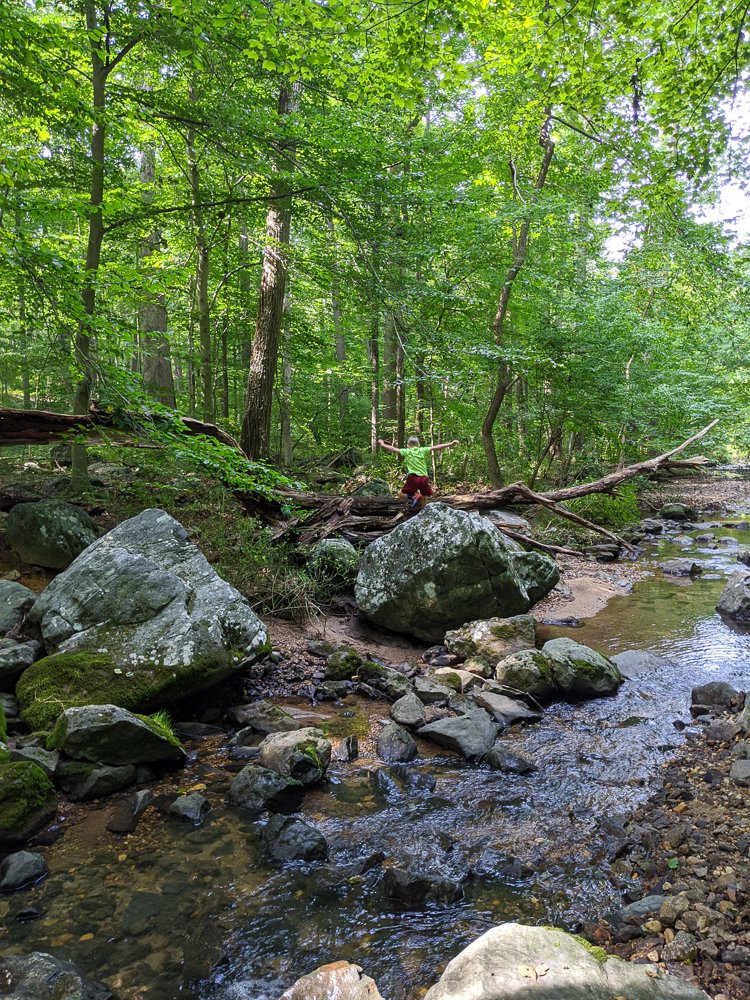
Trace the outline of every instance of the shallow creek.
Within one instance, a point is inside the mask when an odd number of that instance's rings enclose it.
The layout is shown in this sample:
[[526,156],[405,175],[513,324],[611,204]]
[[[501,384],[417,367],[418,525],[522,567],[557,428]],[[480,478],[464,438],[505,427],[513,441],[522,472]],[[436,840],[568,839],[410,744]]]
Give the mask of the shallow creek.
[[[462,947],[493,924],[510,919],[574,926],[581,920],[609,912],[619,903],[607,860],[612,841],[607,824],[647,796],[649,782],[684,736],[674,720],[689,724],[690,687],[717,678],[746,689],[750,670],[750,635],[728,626],[713,609],[727,575],[738,568],[732,542],[676,544],[666,537],[647,551],[656,572],[577,629],[541,628],[542,639],[563,633],[605,652],[647,648],[667,658],[671,665],[625,682],[616,697],[578,705],[550,705],[541,723],[504,733],[506,745],[537,763],[539,772],[522,778],[475,767],[424,743],[409,773],[435,777],[435,791],[417,787],[375,759],[372,735],[389,712],[385,703],[353,699],[339,705],[286,705],[297,714],[325,727],[333,740],[357,732],[361,756],[352,764],[333,764],[326,787],[306,795],[303,812],[327,837],[332,857],[327,865],[272,867],[259,852],[255,823],[223,805],[229,780],[243,764],[231,760],[219,737],[192,744],[188,769],[167,777],[160,790],[201,789],[213,806],[202,827],[193,830],[148,809],[135,835],[120,838],[105,831],[111,801],[75,806],[60,820],[63,836],[44,850],[52,873],[39,888],[0,899],[0,953],[36,949],[74,960],[87,974],[105,981],[125,1000],[142,996],[204,1000],[273,1000],[300,975],[325,962],[344,957],[362,964],[389,1000],[416,1000]],[[444,855],[446,836],[455,838],[469,861],[491,847],[529,865],[495,880],[467,882],[464,902],[400,913],[383,896],[380,868],[356,875],[345,866],[381,851],[387,856]],[[692,581],[661,576],[659,560],[687,555],[703,566],[703,576]],[[691,536],[710,530],[719,538],[750,541],[750,518],[740,527],[699,526]],[[24,922],[22,910],[37,908],[38,918]]]

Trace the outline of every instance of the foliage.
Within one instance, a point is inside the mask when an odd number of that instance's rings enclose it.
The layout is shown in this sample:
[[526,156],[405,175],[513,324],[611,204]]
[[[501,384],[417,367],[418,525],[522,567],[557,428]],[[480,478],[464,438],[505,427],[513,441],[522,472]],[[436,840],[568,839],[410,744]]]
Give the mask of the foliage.
[[165,710],[161,709],[146,717],[137,716],[142,719],[162,737],[170,743],[184,750],[183,746],[175,732],[170,714]]
[[[725,453],[744,456],[750,447],[747,254],[728,226],[708,223],[704,216],[726,179],[744,179],[746,164],[733,132],[750,81],[745,13],[714,0],[698,5],[672,0],[646,8],[605,0],[589,10],[565,3],[497,5],[475,0],[454,4],[339,0],[323,5],[294,0],[252,5],[231,0],[94,0],[90,3],[6,0],[0,12],[0,405],[69,410],[73,391],[90,365],[93,395],[139,434],[153,435],[181,461],[239,489],[269,490],[289,483],[266,465],[245,463],[219,443],[188,437],[170,406],[158,406],[173,381],[176,412],[215,421],[236,435],[242,419],[269,191],[282,183],[293,195],[288,297],[273,406],[274,449],[286,464],[372,441],[417,429],[431,442],[459,437],[463,446],[439,457],[439,474],[479,482],[487,472],[477,433],[500,365],[513,381],[496,422],[496,443],[506,477],[559,484],[673,444],[714,416],[724,416],[719,443]],[[491,329],[520,228],[529,224],[529,252],[513,286],[505,338],[497,344]],[[540,129],[548,120],[555,148],[547,183],[535,201]],[[278,115],[279,88],[292,80],[302,86],[298,112]],[[92,55],[107,64],[105,107],[95,104]],[[94,124],[107,130],[101,179],[90,148]],[[87,261],[92,218],[103,223],[100,259]],[[91,333],[91,357],[82,357],[80,331]],[[153,311],[163,310],[165,332],[148,323]],[[97,29],[86,24],[85,8],[97,14]]]
[[615,495],[594,494],[571,501],[568,505],[569,509],[590,521],[617,531],[636,524],[642,518],[638,504],[636,484],[627,483],[620,486]]

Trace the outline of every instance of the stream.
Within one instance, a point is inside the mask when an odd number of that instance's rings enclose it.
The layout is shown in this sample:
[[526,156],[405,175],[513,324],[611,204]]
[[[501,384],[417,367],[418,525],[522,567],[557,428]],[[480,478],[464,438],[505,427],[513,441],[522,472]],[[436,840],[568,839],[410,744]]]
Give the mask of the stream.
[[[689,531],[692,543],[675,544],[678,529],[649,545],[641,562],[656,571],[577,629],[539,627],[541,640],[564,634],[611,655],[633,647],[658,653],[670,663],[625,682],[616,696],[575,705],[557,703],[547,708],[542,722],[504,732],[503,744],[533,761],[540,770],[523,778],[478,767],[418,740],[421,756],[407,768],[384,765],[375,756],[373,735],[388,716],[388,705],[352,697],[336,705],[283,704],[300,717],[325,727],[333,740],[355,732],[360,740],[360,757],[351,764],[332,763],[327,785],[306,794],[302,814],[325,834],[331,851],[328,864],[274,866],[260,853],[256,822],[223,804],[230,778],[242,767],[218,736],[191,743],[187,769],[167,776],[162,791],[201,790],[213,808],[197,830],[148,809],[135,834],[119,838],[105,831],[112,799],[72,806],[58,821],[64,834],[44,848],[51,874],[39,887],[0,898],[0,953],[41,950],[75,962],[87,975],[106,981],[123,1000],[145,996],[194,1000],[275,1000],[297,977],[328,961],[346,958],[363,966],[388,1000],[415,1000],[436,980],[449,959],[490,926],[510,919],[571,927],[617,908],[621,899],[611,867],[614,822],[647,797],[650,782],[693,726],[689,711],[691,687],[716,679],[747,689],[750,635],[722,620],[713,609],[727,576],[738,568],[736,546],[750,540],[750,517],[742,514],[727,525],[712,522]],[[381,866],[362,871],[362,861],[375,855],[441,857],[450,866],[451,842],[472,863],[489,850],[506,861],[499,876],[467,881],[463,902],[400,912],[383,895]],[[658,562],[680,556],[699,562],[704,574],[694,579],[664,577]],[[696,542],[696,534],[715,532],[716,542]]]

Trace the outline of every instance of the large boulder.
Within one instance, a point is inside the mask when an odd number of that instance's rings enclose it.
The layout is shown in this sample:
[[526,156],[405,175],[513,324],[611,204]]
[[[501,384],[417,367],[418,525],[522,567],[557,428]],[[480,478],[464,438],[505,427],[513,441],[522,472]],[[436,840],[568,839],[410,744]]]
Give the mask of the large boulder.
[[342,960],[325,965],[302,977],[283,993],[279,1000],[383,1000],[374,981],[368,976],[363,974],[360,966]]
[[98,532],[94,523],[88,514],[80,508],[62,500],[45,500],[36,502],[16,504],[11,510],[6,521],[6,536],[9,545],[25,563],[58,570],[67,568],[79,554],[96,540]]
[[716,606],[717,611],[734,621],[743,622],[750,622],[750,574],[742,572],[732,575],[722,591]]
[[66,709],[60,716],[48,741],[48,749],[59,749],[69,757],[79,760],[114,765],[141,764],[160,762],[183,762],[186,755],[177,738],[159,722],[130,712],[115,705],[105,704]]
[[19,676],[43,654],[43,648],[40,643],[33,640],[22,642],[17,642],[8,638],[0,639],[0,687],[12,687]]
[[308,563],[311,570],[328,581],[330,586],[337,590],[346,590],[352,587],[356,579],[360,561],[360,556],[358,552],[350,542],[342,538],[329,538],[317,542],[312,548]]
[[71,760],[66,760],[59,763],[55,775],[55,781],[71,801],[86,801],[106,796],[122,790],[135,783],[138,774],[135,766],[128,764],[117,766]]
[[0,764],[0,850],[21,846],[35,833],[49,822],[54,815],[56,806],[55,790],[48,776],[35,764],[28,762],[7,762]]
[[706,1000],[706,994],[680,979],[668,976],[652,965],[631,963],[608,955],[604,951],[562,931],[543,927],[506,923],[492,928],[457,955],[448,965],[440,980],[426,995],[425,1000],[541,1000],[545,997],[557,1000],[659,1000]]
[[684,503],[675,502],[669,503],[662,507],[658,514],[659,517],[666,520],[683,521],[689,521],[695,519],[697,513],[694,508]]
[[4,636],[13,628],[21,623],[24,617],[36,600],[38,596],[34,591],[16,582],[5,580],[0,580],[0,636]]
[[469,760],[474,760],[485,755],[494,744],[497,732],[497,726],[484,709],[478,709],[457,717],[450,717],[437,720],[420,728],[419,736],[442,747],[456,751]]
[[510,618],[494,618],[487,620],[472,621],[455,630],[447,632],[445,636],[445,645],[451,653],[467,658],[481,655],[493,664],[518,651],[534,647],[536,638],[536,622],[532,615],[518,615]]
[[5,1000],[117,1000],[116,996],[103,984],[87,979],[72,963],[55,958],[45,953],[35,952],[23,955],[16,954],[0,957],[0,980]]
[[303,728],[302,724],[289,713],[264,699],[255,702],[230,707],[227,713],[234,722],[243,727],[249,728],[254,732],[265,735],[273,733],[291,731]]
[[270,811],[284,813],[291,813],[297,811],[301,805],[304,787],[300,781],[267,768],[251,764],[243,768],[231,781],[229,791],[230,800],[235,804],[252,812]]
[[556,562],[551,558],[538,551],[525,551],[518,554],[514,560],[515,569],[517,574],[527,591],[530,603],[534,605],[549,593],[556,586],[560,579],[560,571]]
[[[500,533],[480,515],[453,509],[442,503],[431,503],[417,516],[397,526],[392,532],[370,544],[363,555],[355,590],[358,606],[370,620],[393,631],[409,634],[428,641],[439,641],[447,630],[477,619],[522,614],[532,605],[527,584],[517,570],[516,559],[524,553],[521,547]],[[527,573],[527,564],[522,561],[523,575]]]
[[500,661],[497,665],[495,674],[498,681],[509,690],[523,692],[542,699],[552,697],[556,690],[551,661],[543,652],[535,649],[529,649],[515,653]]
[[413,760],[417,755],[417,746],[410,733],[395,722],[390,722],[383,727],[377,738],[377,753],[380,758],[387,761],[406,762]]
[[[178,522],[162,510],[146,510],[97,540],[45,589],[30,611],[27,619],[39,628],[50,656],[38,662],[23,678],[22,708],[31,725],[47,725],[55,718],[42,707],[30,713],[30,706],[36,701],[55,705],[55,715],[67,706],[114,702],[128,708],[143,708],[198,691],[228,677],[241,663],[267,649],[265,628],[240,593],[218,576]],[[58,660],[61,655],[74,656],[76,662]]]
[[266,737],[260,744],[259,765],[283,775],[293,778],[305,785],[315,784],[322,780],[330,763],[332,746],[320,730],[310,727],[291,732],[273,734]]
[[324,836],[319,830],[297,817],[273,815],[261,832],[261,840],[268,853],[277,860],[288,861],[306,861],[325,860],[328,856],[328,846]]
[[562,637],[546,642],[542,648],[542,652],[551,662],[555,685],[560,692],[567,696],[576,697],[592,697],[615,693],[623,681],[616,664],[598,652],[567,637]]

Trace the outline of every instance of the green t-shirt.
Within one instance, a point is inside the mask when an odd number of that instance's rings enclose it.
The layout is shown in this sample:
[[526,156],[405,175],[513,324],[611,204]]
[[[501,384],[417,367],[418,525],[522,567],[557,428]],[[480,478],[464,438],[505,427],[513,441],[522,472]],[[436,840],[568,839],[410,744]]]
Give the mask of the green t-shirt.
[[400,454],[404,459],[407,472],[414,475],[424,477],[428,477],[427,456],[431,451],[430,447],[411,447],[409,448],[400,449]]

